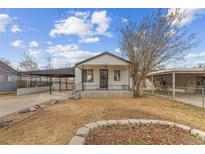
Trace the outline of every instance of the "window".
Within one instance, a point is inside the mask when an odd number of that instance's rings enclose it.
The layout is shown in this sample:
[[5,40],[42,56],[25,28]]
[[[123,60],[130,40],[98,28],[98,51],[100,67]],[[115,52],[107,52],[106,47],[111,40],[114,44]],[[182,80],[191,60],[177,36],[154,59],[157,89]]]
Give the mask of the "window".
[[83,82],[93,82],[94,80],[94,73],[92,69],[84,69],[83,72]]
[[114,81],[120,81],[120,70],[114,70]]

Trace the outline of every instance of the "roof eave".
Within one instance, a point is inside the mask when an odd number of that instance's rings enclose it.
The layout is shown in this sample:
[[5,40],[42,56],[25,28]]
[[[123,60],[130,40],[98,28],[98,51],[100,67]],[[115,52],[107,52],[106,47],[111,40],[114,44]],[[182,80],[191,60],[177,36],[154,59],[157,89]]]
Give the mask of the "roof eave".
[[76,67],[81,64],[93,59],[106,54],[110,55],[121,60],[126,62],[126,63],[130,64],[130,61],[127,60],[120,57],[109,52],[106,51],[102,53],[97,55],[84,60],[75,64],[75,68]]
[[18,73],[19,72],[6,64],[4,62],[0,61],[1,64],[8,69],[17,75]]

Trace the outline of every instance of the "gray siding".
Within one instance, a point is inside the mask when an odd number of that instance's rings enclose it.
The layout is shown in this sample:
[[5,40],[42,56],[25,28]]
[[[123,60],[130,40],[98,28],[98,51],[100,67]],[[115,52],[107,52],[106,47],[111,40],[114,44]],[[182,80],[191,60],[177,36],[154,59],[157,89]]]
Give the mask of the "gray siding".
[[8,67],[1,63],[0,64],[0,92],[9,91],[13,91],[17,89],[17,83],[16,85],[17,76],[15,72]]
[[0,92],[14,91],[16,91],[17,87],[17,84],[15,83],[0,83]]

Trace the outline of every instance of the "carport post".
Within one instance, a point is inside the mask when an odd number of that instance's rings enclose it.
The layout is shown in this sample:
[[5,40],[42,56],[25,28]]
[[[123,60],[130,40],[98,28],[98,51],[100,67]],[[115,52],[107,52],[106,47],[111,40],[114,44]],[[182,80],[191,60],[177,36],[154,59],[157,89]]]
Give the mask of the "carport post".
[[50,95],[52,93],[51,86],[51,76],[49,77],[50,85]]
[[154,78],[152,74],[151,78],[152,86],[152,94],[154,94]]
[[202,88],[202,105],[204,109],[204,88]]
[[81,74],[82,86],[82,91],[84,91],[84,71],[85,70],[81,69]]
[[30,79],[31,79],[30,83],[30,87],[32,87],[32,75],[30,75]]
[[128,64],[128,90],[130,90],[130,66]]
[[67,83],[67,76],[66,79],[66,92],[68,90]]
[[22,88],[22,77],[20,73],[20,83],[19,88]]
[[59,90],[61,93],[61,78],[60,76],[59,83]]
[[174,100],[175,98],[175,72],[173,72],[172,75],[172,96]]

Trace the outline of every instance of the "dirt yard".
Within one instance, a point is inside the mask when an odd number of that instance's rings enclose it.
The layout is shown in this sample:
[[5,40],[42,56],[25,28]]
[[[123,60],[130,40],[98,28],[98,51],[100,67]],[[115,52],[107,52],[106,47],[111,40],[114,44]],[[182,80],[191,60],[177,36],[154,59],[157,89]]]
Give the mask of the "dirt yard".
[[0,144],[67,144],[70,140],[75,134],[77,129],[83,126],[88,123],[93,122],[100,120],[113,119],[143,118],[144,119],[161,119],[168,120],[191,126],[205,131],[205,110],[200,108],[189,105],[182,104],[162,98],[153,96],[144,96],[144,97],[133,99],[134,98],[104,99],[83,99],[75,101],[67,101],[61,102],[52,106],[42,109],[32,115],[26,119],[7,128],[0,129]]

